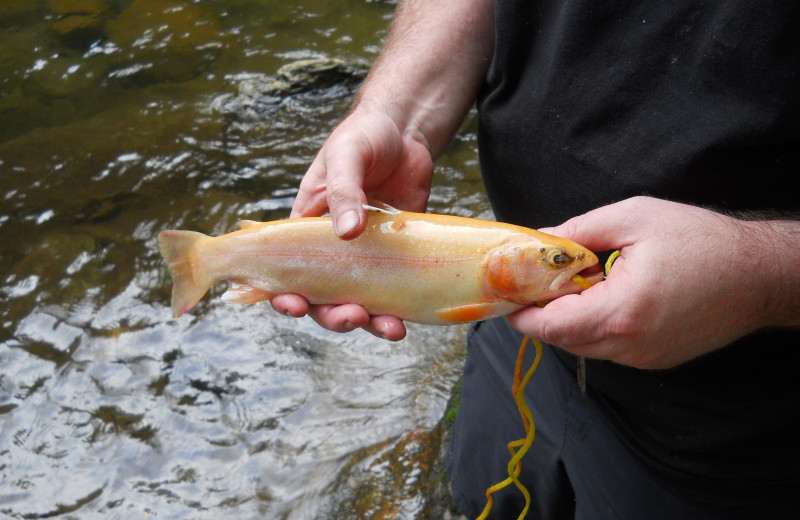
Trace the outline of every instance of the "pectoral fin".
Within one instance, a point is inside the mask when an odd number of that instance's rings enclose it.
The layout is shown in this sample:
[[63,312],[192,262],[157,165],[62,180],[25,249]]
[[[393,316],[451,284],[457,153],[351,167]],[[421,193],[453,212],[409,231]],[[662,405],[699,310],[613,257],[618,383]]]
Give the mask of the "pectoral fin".
[[252,304],[268,300],[274,295],[266,291],[243,284],[234,282],[222,296],[222,300],[229,303],[246,304]]
[[435,314],[438,318],[451,323],[462,323],[482,320],[494,316],[497,309],[498,304],[490,302],[471,304],[437,310]]

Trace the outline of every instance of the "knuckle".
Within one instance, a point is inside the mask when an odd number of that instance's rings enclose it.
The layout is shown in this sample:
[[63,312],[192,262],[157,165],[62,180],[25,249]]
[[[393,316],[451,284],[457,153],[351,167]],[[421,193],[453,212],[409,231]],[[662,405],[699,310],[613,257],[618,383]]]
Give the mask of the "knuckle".
[[358,187],[345,179],[337,178],[330,178],[328,184],[327,189],[327,193],[329,201],[342,202],[351,198],[353,194],[357,191]]

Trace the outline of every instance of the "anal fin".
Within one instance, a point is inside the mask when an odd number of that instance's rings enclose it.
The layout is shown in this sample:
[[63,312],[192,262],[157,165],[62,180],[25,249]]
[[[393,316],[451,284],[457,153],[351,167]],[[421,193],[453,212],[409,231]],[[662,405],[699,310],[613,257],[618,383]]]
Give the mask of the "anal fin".
[[246,304],[253,304],[271,299],[274,295],[267,291],[250,286],[245,284],[233,282],[227,291],[222,296],[222,300],[229,303]]

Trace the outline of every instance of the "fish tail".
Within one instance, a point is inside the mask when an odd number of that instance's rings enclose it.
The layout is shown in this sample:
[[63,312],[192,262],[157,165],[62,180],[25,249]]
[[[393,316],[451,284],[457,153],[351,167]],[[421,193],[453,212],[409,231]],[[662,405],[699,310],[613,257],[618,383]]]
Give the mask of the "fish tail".
[[161,232],[158,236],[160,250],[170,272],[173,282],[172,299],[171,303],[174,317],[178,318],[193,308],[208,290],[213,282],[201,272],[200,265],[193,261],[195,255],[194,249],[197,244],[210,237],[201,233],[191,231],[173,230],[167,230]]

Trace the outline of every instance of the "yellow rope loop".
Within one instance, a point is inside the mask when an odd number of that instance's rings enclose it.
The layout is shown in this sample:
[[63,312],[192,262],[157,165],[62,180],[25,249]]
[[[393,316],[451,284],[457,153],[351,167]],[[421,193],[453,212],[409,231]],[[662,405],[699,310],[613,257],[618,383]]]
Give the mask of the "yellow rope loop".
[[609,273],[613,264],[620,255],[621,254],[619,250],[615,250],[609,257],[606,262],[604,272],[607,277]]
[[542,354],[542,345],[538,340],[533,339],[536,349],[536,357],[523,378],[522,373],[522,367],[524,355],[529,337],[525,336],[520,346],[517,357],[512,388],[512,393],[526,431],[526,436],[522,439],[515,440],[508,443],[508,448],[511,454],[507,467],[508,477],[502,481],[486,489],[486,505],[477,520],[485,520],[490,512],[493,504],[492,494],[512,484],[522,493],[525,499],[525,506],[517,520],[525,518],[530,507],[531,499],[529,491],[518,479],[521,472],[521,460],[529,450],[534,440],[535,434],[535,422],[524,396],[525,389],[532,376],[539,364]]

